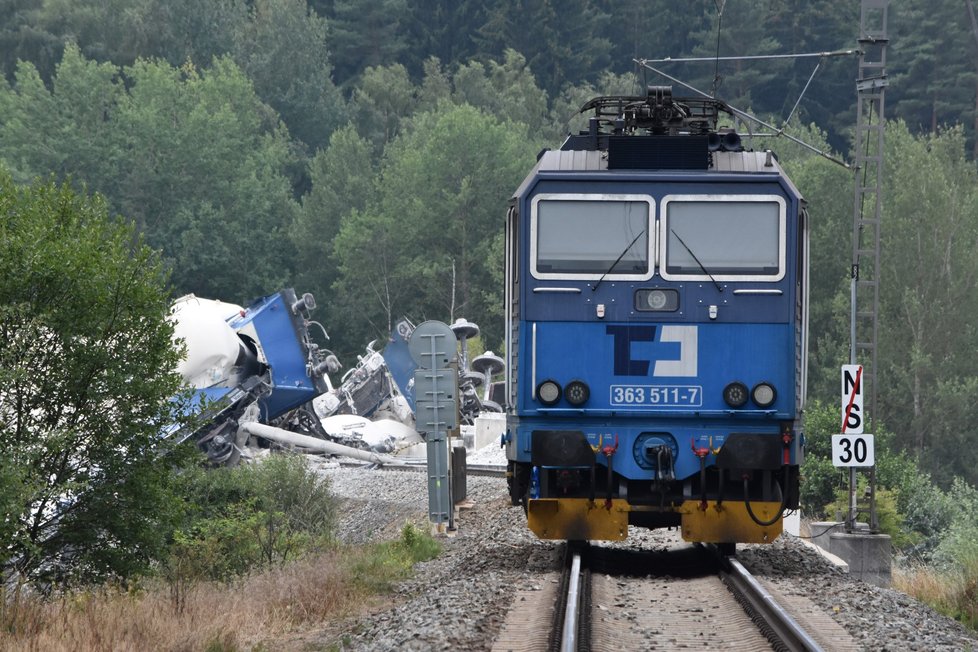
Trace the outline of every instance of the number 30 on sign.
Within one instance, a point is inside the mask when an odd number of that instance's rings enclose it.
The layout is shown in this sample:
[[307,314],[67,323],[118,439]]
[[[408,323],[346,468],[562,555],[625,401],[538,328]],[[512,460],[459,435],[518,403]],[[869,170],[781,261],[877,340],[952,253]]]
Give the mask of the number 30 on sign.
[[841,434],[832,436],[832,457],[833,465],[837,467],[867,467],[875,465],[874,452],[874,438],[872,434]]

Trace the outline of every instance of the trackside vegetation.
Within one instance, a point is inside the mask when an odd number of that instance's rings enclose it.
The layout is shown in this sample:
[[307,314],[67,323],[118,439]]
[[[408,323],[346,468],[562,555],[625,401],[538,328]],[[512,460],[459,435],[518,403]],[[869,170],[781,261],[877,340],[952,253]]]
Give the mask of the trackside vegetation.
[[282,631],[352,614],[409,572],[415,562],[439,554],[439,544],[409,524],[396,541],[347,550],[334,539],[336,504],[327,481],[297,456],[273,455],[258,463],[231,469],[205,470],[194,446],[177,447],[160,434],[177,418],[171,397],[178,395],[177,356],[167,315],[170,297],[160,256],[144,244],[131,224],[109,216],[104,199],[74,190],[70,184],[41,180],[19,187],[0,169],[0,419],[0,498],[5,516],[0,523],[0,649],[242,649]]
[[[941,489],[928,474],[921,471],[911,457],[895,449],[893,434],[878,422],[874,428],[877,465],[877,484],[876,505],[880,530],[891,537],[895,557],[894,586],[912,595],[973,628],[978,628],[978,493],[973,486],[957,477],[948,489]],[[838,407],[817,403],[806,412],[806,460],[802,467],[802,509],[805,517],[814,520],[843,520],[848,504],[848,471],[831,465],[831,435],[839,432],[841,419]],[[867,478],[860,473],[857,490],[858,520],[869,522],[869,490]]]

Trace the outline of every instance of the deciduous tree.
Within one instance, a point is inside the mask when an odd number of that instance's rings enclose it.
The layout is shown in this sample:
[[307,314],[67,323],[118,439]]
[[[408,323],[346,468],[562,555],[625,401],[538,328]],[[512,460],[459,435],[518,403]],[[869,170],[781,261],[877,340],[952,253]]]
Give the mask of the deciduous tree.
[[12,579],[69,582],[128,576],[142,570],[161,552],[176,518],[177,503],[168,489],[173,460],[163,458],[169,446],[160,433],[172,419],[170,399],[181,382],[175,372],[178,353],[171,341],[172,327],[167,320],[169,297],[160,258],[139,240],[131,226],[109,217],[104,200],[80,195],[67,185],[39,181],[28,187],[16,187],[6,171],[0,171],[0,336],[0,444],[4,452],[0,467],[0,499],[7,515],[0,524],[0,555],[5,582]]
[[406,313],[416,319],[450,320],[460,315],[482,324],[488,343],[501,339],[501,287],[494,283],[491,270],[501,265],[500,251],[491,244],[503,230],[506,201],[532,163],[536,147],[525,139],[523,126],[502,122],[471,107],[444,105],[437,110],[414,116],[411,129],[389,147],[370,199],[362,212],[356,212],[342,225],[335,246],[341,274],[335,288],[352,304],[346,307],[355,323],[364,325],[361,331],[387,335],[391,318]]

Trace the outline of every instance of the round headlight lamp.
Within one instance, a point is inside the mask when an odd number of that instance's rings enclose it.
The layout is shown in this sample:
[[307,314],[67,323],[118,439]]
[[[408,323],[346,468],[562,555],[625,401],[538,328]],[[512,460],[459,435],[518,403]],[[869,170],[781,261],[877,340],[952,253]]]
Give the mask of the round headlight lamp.
[[561,386],[555,381],[549,379],[540,383],[537,388],[537,396],[540,402],[547,406],[551,406],[557,403],[561,397]]
[[748,387],[741,382],[735,381],[727,385],[723,391],[723,398],[726,404],[732,408],[738,408],[742,407],[747,403],[749,396]]
[[666,306],[668,302],[668,298],[665,292],[661,290],[656,289],[649,292],[646,299],[649,307],[653,310],[658,311],[663,310]]
[[576,406],[583,405],[589,398],[590,392],[588,385],[582,381],[578,380],[573,380],[564,387],[564,395],[569,403]]
[[776,391],[772,384],[765,382],[761,382],[754,386],[751,392],[751,397],[754,403],[759,407],[766,408],[772,405],[776,399]]

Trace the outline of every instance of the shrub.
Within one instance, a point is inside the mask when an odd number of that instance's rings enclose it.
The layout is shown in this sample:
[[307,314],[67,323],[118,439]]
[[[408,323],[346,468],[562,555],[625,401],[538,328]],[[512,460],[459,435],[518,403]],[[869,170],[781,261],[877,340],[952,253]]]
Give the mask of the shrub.
[[954,507],[951,523],[945,531],[934,552],[934,558],[937,563],[945,568],[969,569],[974,572],[974,577],[978,577],[978,489],[959,478],[955,478],[948,496]]
[[371,592],[383,592],[389,590],[392,583],[406,577],[414,563],[431,559],[441,553],[441,544],[409,522],[403,526],[399,540],[372,545],[365,548],[363,556],[354,565],[353,577],[364,589]]
[[188,506],[186,522],[174,538],[165,574],[171,582],[205,579],[226,581],[260,566],[281,563],[289,559],[327,546],[331,541],[335,517],[335,501],[329,490],[328,481],[311,470],[301,456],[273,455],[256,464],[229,469],[223,468],[206,471],[197,468],[183,475],[184,500]]

